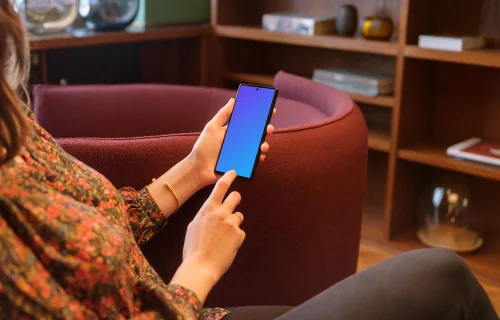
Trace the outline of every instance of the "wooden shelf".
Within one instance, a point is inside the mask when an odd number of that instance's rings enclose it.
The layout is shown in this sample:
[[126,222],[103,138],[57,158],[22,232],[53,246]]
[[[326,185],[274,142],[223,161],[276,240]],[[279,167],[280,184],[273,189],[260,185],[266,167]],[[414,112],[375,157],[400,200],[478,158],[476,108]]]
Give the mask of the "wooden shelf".
[[249,40],[264,42],[287,44],[292,45],[340,50],[394,56],[398,54],[399,50],[398,44],[394,42],[371,41],[358,38],[351,38],[329,35],[308,36],[266,31],[259,27],[239,26],[225,26],[219,25],[215,27],[215,32],[217,36],[229,38]]
[[274,77],[271,75],[262,74],[248,73],[231,72],[224,75],[225,79],[243,83],[248,83],[262,85],[273,85]]
[[456,52],[439,50],[425,49],[420,48],[416,45],[406,45],[404,52],[405,56],[411,58],[427,60],[447,62],[480,66],[500,68],[500,49],[489,49],[473,50],[461,52]]
[[385,152],[389,152],[390,148],[391,137],[389,133],[377,131],[369,130],[368,139],[368,148],[377,151]]
[[374,97],[357,94],[352,93],[348,93],[349,96],[355,101],[359,103],[367,104],[390,108],[393,108],[395,101],[394,97],[390,96],[380,96]]
[[456,159],[451,157],[446,154],[446,147],[434,145],[423,145],[405,149],[398,150],[398,157],[405,160],[432,166],[440,168],[463,173],[479,177],[500,181],[500,168],[495,167],[479,163],[470,162],[465,160]]
[[185,38],[206,36],[211,34],[211,27],[207,25],[200,25],[198,26],[181,26],[158,28],[139,28],[133,27],[129,28],[124,31],[112,32],[98,32],[98,33],[81,30],[76,31],[70,34],[39,36],[29,36],[31,50],[45,50],[87,46],[104,45],[122,43],[140,42],[164,40]]
[[[247,73],[232,72],[224,75],[225,80],[226,79],[244,83],[251,83],[265,85],[273,85],[273,81],[274,79],[272,75],[261,74]],[[395,102],[394,97],[387,96],[374,97],[361,95],[359,94],[347,93],[355,102],[361,103],[380,106],[389,108],[393,107]]]

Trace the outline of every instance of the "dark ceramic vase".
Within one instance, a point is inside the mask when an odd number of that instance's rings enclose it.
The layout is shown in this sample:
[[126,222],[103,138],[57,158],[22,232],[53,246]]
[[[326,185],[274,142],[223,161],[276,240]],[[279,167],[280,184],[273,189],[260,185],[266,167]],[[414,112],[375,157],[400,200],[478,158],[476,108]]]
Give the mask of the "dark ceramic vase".
[[351,36],[355,34],[357,30],[358,22],[358,15],[357,10],[354,6],[350,5],[343,5],[338,9],[336,21],[336,30],[337,34],[344,36]]
[[97,31],[105,31],[122,30],[131,24],[135,19],[138,13],[140,0],[80,0],[80,14],[89,29]]

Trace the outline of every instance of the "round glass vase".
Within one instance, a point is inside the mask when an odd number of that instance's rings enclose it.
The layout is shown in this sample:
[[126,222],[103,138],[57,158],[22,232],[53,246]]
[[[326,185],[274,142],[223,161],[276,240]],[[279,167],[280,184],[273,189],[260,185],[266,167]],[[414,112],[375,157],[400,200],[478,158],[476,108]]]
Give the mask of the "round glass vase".
[[61,33],[66,31],[68,27],[72,26],[78,17],[79,0],[17,0],[18,11],[22,18],[24,24],[29,33],[40,35],[47,34]]
[[445,175],[434,181],[428,189],[423,194],[421,200],[419,209],[420,219],[420,225],[417,235],[421,242],[431,247],[444,248],[452,250],[459,253],[466,253],[478,250],[483,245],[483,240],[480,234],[470,226],[470,192],[467,179],[461,176]]
[[80,0],[80,5],[79,9],[80,15],[85,21],[87,28],[94,31],[112,31],[123,30],[135,20],[139,10],[140,0]]

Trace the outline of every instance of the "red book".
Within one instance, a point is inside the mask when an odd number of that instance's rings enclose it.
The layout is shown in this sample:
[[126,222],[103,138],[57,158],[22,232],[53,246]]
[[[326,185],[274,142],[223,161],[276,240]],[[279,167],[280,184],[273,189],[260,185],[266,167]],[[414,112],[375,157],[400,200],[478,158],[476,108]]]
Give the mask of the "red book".
[[447,150],[447,154],[450,156],[464,159],[474,161],[480,162],[493,165],[500,166],[500,142],[482,139],[480,138],[474,137],[451,146]]

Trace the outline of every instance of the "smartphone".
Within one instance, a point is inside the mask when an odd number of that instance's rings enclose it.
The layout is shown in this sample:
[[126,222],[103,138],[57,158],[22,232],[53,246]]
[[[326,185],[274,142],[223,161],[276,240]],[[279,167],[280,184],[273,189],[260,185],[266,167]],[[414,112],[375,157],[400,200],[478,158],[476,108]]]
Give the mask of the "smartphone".
[[253,179],[261,152],[260,148],[265,139],[268,124],[270,123],[279,90],[273,87],[248,84],[240,84],[236,95],[234,108],[227,125],[227,129],[218,158],[215,169],[215,173],[221,175],[231,170],[236,170],[237,178],[249,181]]

